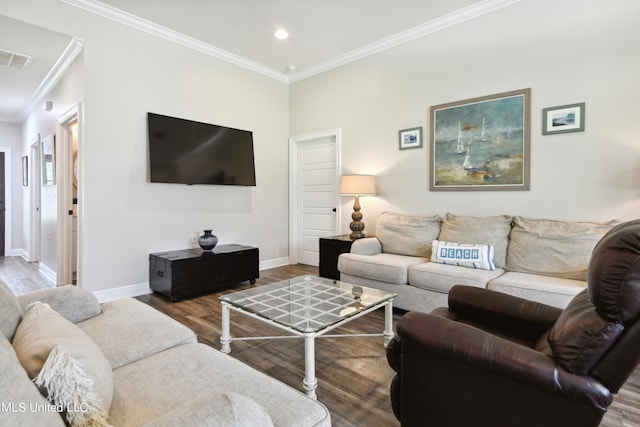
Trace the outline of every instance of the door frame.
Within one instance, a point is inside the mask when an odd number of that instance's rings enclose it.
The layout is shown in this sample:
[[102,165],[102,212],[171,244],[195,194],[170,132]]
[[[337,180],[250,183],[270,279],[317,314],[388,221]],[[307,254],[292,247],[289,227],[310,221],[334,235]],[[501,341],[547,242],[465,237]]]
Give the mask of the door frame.
[[[73,179],[72,172],[73,137],[69,127],[77,122],[78,130],[78,159],[80,156],[83,125],[81,103],[76,103],[58,117],[59,131],[60,138],[57,147],[57,160],[56,171],[57,177],[58,205],[57,209],[58,215],[57,279],[58,285],[72,284],[73,276],[72,262],[73,258],[72,225],[73,216],[68,213],[73,210],[72,195],[72,183]],[[80,285],[80,246],[78,242],[77,284]],[[81,212],[80,205],[78,205],[78,241],[80,234]],[[78,187],[78,204],[82,199],[80,189],[80,178]],[[83,164],[80,160],[79,165]]]
[[[298,234],[300,230],[300,201],[298,196],[301,179],[299,167],[298,167],[302,144],[308,143],[325,138],[335,138],[335,166],[336,175],[335,180],[337,189],[341,173],[341,128],[327,130],[305,134],[289,138],[289,244],[289,264],[297,264],[298,260]],[[339,218],[341,218],[341,206],[338,192],[336,192],[336,199],[335,203],[336,211],[336,232],[339,232]]]
[[30,245],[28,255],[28,262],[40,262],[40,251],[41,225],[40,218],[41,214],[40,209],[41,202],[40,198],[41,184],[41,136],[39,132],[30,144],[30,152],[31,158],[29,175],[30,199]]
[[4,244],[5,250],[4,252],[7,257],[12,254],[12,211],[12,167],[12,161],[11,148],[7,147],[0,147],[0,151],[5,153],[4,159],[5,167],[5,189],[4,187],[5,195],[5,239]]

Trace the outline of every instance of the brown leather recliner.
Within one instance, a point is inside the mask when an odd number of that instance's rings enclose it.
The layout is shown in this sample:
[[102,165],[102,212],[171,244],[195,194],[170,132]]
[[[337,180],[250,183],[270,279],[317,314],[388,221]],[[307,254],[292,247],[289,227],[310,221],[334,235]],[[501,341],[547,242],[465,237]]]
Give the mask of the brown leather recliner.
[[606,234],[594,249],[588,269],[588,287],[574,298],[564,310],[481,288],[457,286],[450,290],[448,308],[436,309],[432,314],[409,312],[397,322],[397,335],[387,347],[388,362],[397,373],[391,384],[391,401],[395,415],[405,427],[489,426],[580,427],[597,426],[618,391],[633,371],[640,358],[640,219],[619,225]]

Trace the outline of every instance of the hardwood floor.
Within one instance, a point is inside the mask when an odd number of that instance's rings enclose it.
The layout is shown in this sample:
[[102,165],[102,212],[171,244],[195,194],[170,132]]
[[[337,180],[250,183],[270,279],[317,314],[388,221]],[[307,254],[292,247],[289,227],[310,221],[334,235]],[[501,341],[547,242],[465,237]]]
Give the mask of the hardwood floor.
[[38,271],[38,264],[25,261],[22,257],[0,257],[0,280],[4,281],[16,294],[20,294],[49,287],[54,287],[54,284]]
[[[390,408],[388,389],[393,373],[386,361],[381,338],[321,338],[316,341],[316,372],[318,379],[318,399],[327,406],[331,413],[334,427],[393,427],[399,425]],[[233,343],[230,357],[234,357],[301,391],[304,373],[302,340],[287,340],[239,341]],[[248,282],[231,289],[178,302],[172,302],[157,293],[138,297],[142,301],[165,313],[193,329],[198,335],[200,341],[219,349],[221,318],[220,295],[249,287]],[[616,396],[601,424],[602,427],[640,427],[640,367],[635,372]],[[37,267],[17,257],[0,258],[0,276],[17,294],[52,285],[37,272]],[[231,333],[236,336],[261,334],[278,335],[280,331],[232,311]],[[305,274],[317,274],[317,268],[300,265],[295,265],[261,271],[257,286]],[[378,333],[383,329],[384,311],[380,310],[355,320],[334,332]],[[394,326],[402,313],[397,311],[394,315]]]

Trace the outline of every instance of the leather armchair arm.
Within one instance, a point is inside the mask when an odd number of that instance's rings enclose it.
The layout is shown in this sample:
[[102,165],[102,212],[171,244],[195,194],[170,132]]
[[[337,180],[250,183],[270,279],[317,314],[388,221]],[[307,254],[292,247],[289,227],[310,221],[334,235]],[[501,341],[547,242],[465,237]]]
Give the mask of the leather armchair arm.
[[[435,375],[450,375],[451,380],[465,376],[459,371],[442,374],[442,366],[429,363],[429,359],[448,360],[458,367],[466,366],[470,372],[465,378],[465,383],[474,383],[473,372],[484,372],[519,384],[524,389],[528,389],[527,393],[534,396],[543,393],[559,394],[571,400],[581,401],[598,410],[604,412],[613,399],[610,391],[593,377],[574,375],[563,369],[550,357],[535,350],[488,333],[472,326],[441,317],[417,312],[409,312],[398,321],[397,330],[401,345],[402,354],[400,372],[403,383],[414,381],[428,381]],[[487,393],[491,394],[490,385],[482,385]],[[479,373],[478,378],[484,378]],[[411,388],[416,389],[415,383]]]
[[479,327],[493,330],[529,343],[534,344],[540,336],[551,328],[562,311],[561,309],[521,298],[482,288],[458,285],[453,287],[449,293],[449,309],[445,316],[451,319],[473,324]]

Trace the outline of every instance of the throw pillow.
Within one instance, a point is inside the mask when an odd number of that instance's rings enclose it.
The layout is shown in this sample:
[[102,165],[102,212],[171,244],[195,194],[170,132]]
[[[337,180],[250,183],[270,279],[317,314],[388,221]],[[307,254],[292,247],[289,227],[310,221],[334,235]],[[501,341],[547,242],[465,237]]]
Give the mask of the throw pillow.
[[586,280],[587,268],[591,254],[597,242],[618,222],[612,221],[602,223],[588,222],[569,222],[540,219],[530,219],[516,216],[511,234],[507,259],[507,270],[577,280]]
[[91,292],[74,285],[66,285],[57,287],[43,289],[19,295],[17,298],[22,307],[25,311],[28,306],[37,301],[43,302],[47,304],[64,318],[74,323],[80,322],[95,316],[101,313],[102,308],[96,297]]
[[76,359],[61,345],[57,345],[51,351],[38,375],[32,380],[37,386],[46,388],[48,399],[57,407],[66,412],[67,420],[72,427],[89,426],[94,427],[109,426],[107,420],[108,414],[103,405],[101,397],[94,392],[95,384],[93,380],[86,375],[80,362]]
[[485,217],[460,216],[447,213],[441,227],[441,231],[438,240],[453,242],[493,245],[494,251],[494,262],[497,267],[504,268],[506,263],[507,249],[509,242],[509,236],[512,226],[512,217],[507,215],[501,215]]
[[431,262],[488,270],[494,270],[495,266],[493,261],[494,249],[492,245],[480,244],[463,244],[459,243],[434,240],[432,244]]
[[[36,302],[27,309],[21,322],[16,330],[13,342],[13,346],[20,362],[31,379],[36,378],[43,368],[45,362],[49,364],[47,371],[55,369],[76,369],[78,364],[85,376],[93,382],[92,386],[81,387],[76,390],[79,394],[92,390],[102,401],[101,410],[108,414],[113,395],[113,380],[110,364],[98,346],[93,340],[75,325],[50,308],[47,304]],[[86,403],[89,396],[80,395],[75,398],[79,401]],[[56,386],[49,391],[48,399],[54,401],[55,396],[50,395]],[[39,381],[43,381],[54,373],[44,374]],[[100,419],[100,414],[87,414],[95,417],[97,423]],[[63,349],[50,354],[58,345]],[[74,359],[77,363],[72,362],[70,358]],[[67,417],[72,412],[68,410]],[[68,358],[64,353],[68,353]]]
[[377,221],[376,230],[376,236],[381,243],[383,252],[388,253],[429,258],[431,255],[431,244],[433,240],[437,238],[440,231],[440,220],[439,216],[424,217],[412,216],[387,212],[383,212]]

